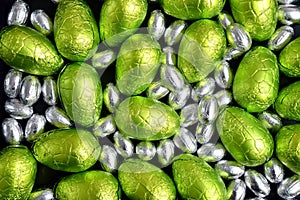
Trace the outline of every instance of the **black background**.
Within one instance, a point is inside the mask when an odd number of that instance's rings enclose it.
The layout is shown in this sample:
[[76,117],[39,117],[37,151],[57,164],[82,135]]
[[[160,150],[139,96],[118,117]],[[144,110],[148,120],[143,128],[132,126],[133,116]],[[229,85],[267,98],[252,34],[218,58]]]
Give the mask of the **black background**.
[[[69,174],[67,173],[52,170],[40,164],[39,163],[39,167],[36,182],[34,188],[47,187],[52,187],[62,177]],[[56,11],[56,5],[50,0],[25,0],[29,5],[31,11],[38,9],[43,9],[49,15],[51,19],[54,19],[55,9]],[[6,74],[10,68],[0,59],[0,124],[4,118],[9,117],[4,110],[4,104],[7,98],[3,90],[3,81]],[[15,0],[2,0],[0,6],[0,30],[7,25],[7,19],[8,13],[14,1]],[[99,16],[102,1],[96,0],[87,0],[87,2],[93,10],[95,18],[98,22]],[[105,71],[101,78],[103,85],[108,82],[114,82],[114,69],[112,68]],[[288,78],[281,74],[280,73],[281,78],[280,87],[281,88],[299,79],[295,78]],[[34,112],[37,113],[43,114],[46,108],[45,103],[44,105],[40,99],[39,101],[34,107]],[[266,199],[273,200],[280,199],[276,193],[277,188],[278,184],[271,184],[272,190],[270,195]],[[160,9],[159,4],[151,2],[149,5],[148,15],[143,25],[146,26],[147,21],[150,11],[156,9]],[[293,25],[295,32],[294,38],[300,36],[300,25]],[[237,67],[240,60],[231,61],[230,64],[234,72]],[[7,145],[4,140],[1,133],[0,136],[0,149]],[[171,22],[175,19],[171,17],[167,17],[166,22],[168,26]],[[248,191],[247,194],[247,198],[255,197],[252,193]],[[290,171],[286,169],[286,177],[293,175]],[[171,172],[169,167],[164,169],[171,177]],[[260,172],[263,172],[262,166],[254,168]],[[296,122],[290,121],[284,121],[284,124],[290,124]],[[224,10],[230,11],[227,1],[227,3]],[[99,163],[92,168],[100,169]],[[24,126],[26,120],[20,122]],[[26,25],[31,26],[29,20]],[[266,46],[266,42],[259,44]],[[229,155],[227,155],[226,159],[231,159]],[[53,40],[53,36],[50,36],[50,39]],[[124,194],[122,199],[126,199]],[[254,46],[258,44],[254,42]],[[30,147],[30,144],[26,144],[26,145]],[[187,22],[189,24],[193,22]]]

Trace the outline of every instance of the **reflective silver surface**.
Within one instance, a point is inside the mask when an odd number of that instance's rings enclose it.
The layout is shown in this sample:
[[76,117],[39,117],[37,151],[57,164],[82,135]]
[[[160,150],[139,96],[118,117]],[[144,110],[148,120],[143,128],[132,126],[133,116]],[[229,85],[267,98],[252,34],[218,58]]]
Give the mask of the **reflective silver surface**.
[[226,152],[225,149],[222,144],[218,143],[216,144],[210,143],[206,143],[208,144],[203,144],[197,151],[197,156],[201,158],[207,162],[216,162],[224,158]]
[[245,183],[241,180],[239,179],[235,179],[237,180],[232,180],[227,188],[227,198],[225,199],[232,200],[244,200],[244,199],[246,195],[246,187]]
[[232,16],[227,13],[221,12],[220,14],[219,12],[218,19],[219,23],[221,24],[224,29],[228,29],[226,28],[235,22],[234,21],[232,17]]
[[12,117],[16,119],[25,119],[29,118],[33,114],[33,110],[32,106],[25,105],[20,101],[17,99],[8,99],[5,103],[5,111]]
[[245,182],[248,188],[257,196],[261,197],[265,197],[269,195],[270,191],[271,191],[270,186],[266,178],[260,173],[255,170],[250,169],[246,171],[244,176],[245,178]]
[[180,40],[184,32],[186,27],[186,23],[182,20],[176,20],[167,28],[164,35],[165,43],[169,46],[171,46],[178,43]]
[[49,16],[46,13],[46,12],[40,9],[36,10],[34,10],[31,14],[30,19],[31,23],[35,29],[39,31],[41,33],[45,35],[50,35],[53,31],[53,23]]
[[29,10],[29,5],[25,2],[21,0],[16,0],[12,6],[12,7],[8,15],[7,22],[8,25],[24,25],[26,22],[29,14],[30,8]]
[[273,34],[269,41],[268,42],[268,47],[269,49],[277,51],[280,50],[288,44],[292,38],[294,34],[294,29],[290,26],[282,26],[276,30]]
[[169,90],[165,87],[162,85],[162,83],[158,81],[159,82],[152,82],[148,88],[146,92],[148,97],[154,99],[160,99],[166,96],[169,92]]
[[25,136],[26,140],[30,142],[34,140],[39,135],[44,132],[44,130],[46,123],[46,118],[42,115],[37,114],[33,114],[29,120],[27,122],[25,129]]
[[285,199],[291,199],[297,197],[299,194],[300,196],[300,176],[298,175],[294,175],[294,176],[284,179],[278,187],[277,192],[279,196]]
[[278,14],[278,19],[282,24],[289,25],[295,24],[300,22],[300,7],[295,5],[288,4],[286,5],[281,5],[278,7],[277,16]]
[[30,106],[37,102],[40,96],[41,92],[41,85],[37,77],[35,76],[29,75],[23,78],[22,83],[20,93],[20,98],[23,103]]
[[230,88],[232,84],[233,78],[233,74],[228,62],[226,61],[221,61],[217,63],[216,66],[214,73],[214,78],[218,86],[222,88]]
[[136,146],[136,153],[140,159],[141,158],[142,160],[146,160],[146,161],[150,160],[155,156],[156,152],[156,148],[154,144],[152,142],[148,141],[143,141],[139,143]]
[[55,200],[55,195],[53,191],[51,190],[53,189],[45,189],[42,191],[41,192],[37,197],[36,196],[34,200]]
[[242,50],[236,47],[233,47],[232,46],[228,47],[225,51],[224,56],[223,55],[224,60],[229,61],[238,57],[242,55],[245,51]]
[[176,56],[173,48],[169,46],[163,48],[162,63],[163,64],[174,66],[175,66],[177,62],[176,63],[177,58]]
[[214,95],[217,100],[219,108],[219,112],[221,112],[223,108],[224,108],[229,104],[232,102],[233,96],[232,98],[232,93],[230,91],[226,90],[221,90],[214,94]]
[[53,77],[52,77],[49,76],[44,78],[42,88],[43,99],[47,104],[52,106],[57,104],[58,102],[58,97],[57,86],[56,82]]
[[172,161],[174,157],[175,151],[175,146],[172,140],[168,139],[165,139],[160,141],[158,146],[157,149],[158,161],[164,166],[169,165]]
[[211,95],[208,95],[206,96],[200,100],[198,110],[198,117],[199,121],[203,124],[209,124],[211,123],[217,118],[219,109],[218,108],[218,103],[215,97]]
[[45,114],[47,121],[58,128],[68,128],[72,126],[72,125],[71,121],[64,110],[58,107],[54,106],[50,107],[45,111]]
[[214,133],[215,129],[215,128],[214,124],[204,124],[198,123],[197,125],[196,132],[195,137],[196,135],[196,139],[200,144],[204,144],[208,143],[211,139]]
[[189,104],[182,108],[180,112],[180,126],[185,127],[191,126],[192,125],[196,123],[197,123],[198,119],[198,104],[194,103],[195,104]]
[[24,135],[22,128],[18,121],[13,118],[7,118],[3,120],[2,125],[2,130],[3,136],[6,142],[11,145],[15,145],[20,144],[23,139]]
[[162,65],[160,74],[161,80],[164,86],[173,92],[177,90],[181,90],[184,86],[185,80],[183,76],[179,70],[175,67],[170,65]]
[[149,34],[155,38],[157,40],[159,40],[164,33],[165,29],[165,18],[163,14],[160,10],[154,10],[153,12],[152,10],[148,23],[148,30]]
[[124,136],[123,136],[120,132],[116,131],[113,137],[116,150],[123,158],[128,158],[132,156],[133,154],[134,147],[131,141],[128,137]]
[[252,40],[249,34],[242,25],[238,24],[239,23],[235,23],[227,27],[226,32],[227,38],[232,47],[236,47],[237,48],[242,50],[240,51],[247,51],[251,48],[252,44]]
[[117,87],[112,84],[113,83],[108,83],[104,91],[103,98],[104,103],[109,111],[112,113],[114,112],[116,108],[119,104],[121,100],[120,93]]
[[118,166],[118,156],[116,151],[115,148],[108,145],[104,145],[103,144],[102,149],[99,159],[101,165],[104,170],[108,172],[112,172],[116,170]]
[[185,85],[183,89],[172,92],[169,95],[168,102],[171,107],[176,110],[179,109],[183,108],[186,104],[190,96],[190,92],[191,90],[189,86],[187,85]]
[[272,113],[268,111],[264,111],[258,115],[258,119],[261,121],[264,126],[272,132],[277,132],[282,126],[282,122],[280,117],[276,114]]
[[20,91],[21,87],[22,76],[22,72],[18,71],[14,69],[10,69],[6,75],[4,81],[4,90],[6,94],[9,98],[16,98],[18,95]]
[[95,68],[102,69],[106,68],[115,61],[117,56],[116,55],[113,50],[109,49],[102,51],[95,54],[92,58],[92,64]]
[[215,169],[220,176],[225,179],[235,179],[239,178],[243,175],[245,171],[245,167],[237,162],[235,161],[222,160],[215,164]]
[[284,176],[284,170],[283,166],[276,158],[272,158],[272,159],[268,161],[268,162],[264,164],[264,172],[267,179],[272,183],[279,183],[283,180]]
[[[215,89],[216,85],[215,80],[213,78],[209,77],[204,79],[203,79],[195,85],[194,90],[196,97],[194,98],[198,97],[198,101],[200,101],[201,98],[205,96],[213,93]],[[195,100],[197,99],[192,98]]]
[[116,130],[116,125],[114,120],[112,116],[113,115],[108,115],[108,116],[101,118],[95,123],[93,130],[93,134],[96,136],[105,137],[115,132]]
[[179,133],[178,133],[173,137],[173,141],[176,146],[177,147],[183,151],[183,152],[188,153],[193,153],[197,151],[197,142],[194,135],[187,129],[183,127],[181,127]]

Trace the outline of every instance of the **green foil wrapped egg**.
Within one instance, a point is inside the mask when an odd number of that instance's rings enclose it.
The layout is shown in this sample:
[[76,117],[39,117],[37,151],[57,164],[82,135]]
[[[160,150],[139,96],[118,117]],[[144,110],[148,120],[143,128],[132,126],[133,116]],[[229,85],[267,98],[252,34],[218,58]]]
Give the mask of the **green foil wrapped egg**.
[[279,160],[292,171],[300,175],[300,128],[300,124],[295,124],[293,125],[289,125],[282,127],[279,131],[276,136],[276,154]]
[[45,76],[52,75],[58,72],[63,66],[64,61],[63,60],[50,40],[40,33],[28,27],[22,26],[13,25],[5,28],[0,32],[0,58],[8,65],[18,70],[28,73],[36,75],[41,75]]
[[246,54],[240,63],[235,76],[233,84],[233,96],[239,105],[244,108],[249,112],[261,112],[265,110],[274,103],[278,93],[279,85],[279,69],[277,63],[277,59],[275,55],[268,49],[264,47],[260,46],[255,48]]
[[277,0],[230,0],[230,5],[232,13],[234,18],[238,23],[242,24],[249,33],[252,39],[258,41],[262,41],[266,40],[270,38],[274,32],[277,24],[277,14],[276,16],[277,8]]
[[126,40],[122,45],[117,59],[116,66],[116,79],[117,85],[121,93],[128,95],[134,95],[139,94],[148,88],[148,87],[155,77],[159,68],[160,64],[161,53],[160,44],[156,41],[148,34],[135,34]]
[[182,199],[194,199],[203,200],[201,199],[210,200],[225,200],[226,196],[226,188],[224,183],[221,178],[212,167],[200,158],[192,155],[187,154],[183,154],[175,158],[172,167],[173,177],[179,193]]
[[102,105],[103,94],[102,93],[102,88],[99,76],[97,72],[94,68],[87,64],[83,63],[73,63],[66,66],[59,76],[58,81],[58,87],[61,101],[69,117],[74,121],[79,124],[83,126],[91,126],[96,123],[100,116]]
[[103,4],[101,10],[99,23],[100,29],[100,36],[103,41],[110,46],[115,46],[119,44],[125,40],[129,36],[136,31],[136,29],[140,27],[145,18],[147,13],[148,5],[147,0],[106,0]]
[[204,18],[211,18],[219,14],[223,7],[224,7],[225,1],[226,0],[160,0],[161,5],[167,14],[180,19],[187,20],[192,20]]
[[281,65],[279,65],[280,69],[280,71],[284,73],[286,76],[293,77],[300,77],[300,37],[298,37],[287,45],[281,52],[279,55],[279,61]]
[[28,199],[34,184],[37,170],[37,165],[36,161],[27,147],[23,146],[8,146],[0,151],[0,199],[9,200],[21,200]]
[[201,80],[214,70],[215,66],[214,63],[222,57],[224,52],[226,48],[226,37],[223,28],[217,22],[210,20],[206,20],[197,21],[190,25],[185,32],[181,41],[178,53],[178,67],[183,73],[188,81],[191,83],[197,82]]
[[139,199],[156,200],[176,200],[176,189],[172,180],[164,171],[157,167],[145,161],[137,159],[128,159],[119,167],[118,174],[118,178],[121,186],[124,192],[129,199],[135,200]]
[[119,186],[118,180],[110,173],[98,170],[88,171],[70,175],[64,178],[60,181],[58,183],[55,190],[56,197],[61,200],[88,200],[86,199],[95,200],[117,200],[121,199],[121,190]]
[[279,115],[281,117],[285,119],[294,120],[300,121],[300,80],[296,82],[291,84],[281,90],[275,102],[274,106],[276,111]]
[[62,0],[58,5],[54,20],[54,37],[57,48],[61,55],[70,60],[75,61],[84,61],[91,57],[94,54],[98,47],[100,40],[98,27],[91,10],[87,4],[84,0]]
[[243,165],[252,167],[254,166],[258,166],[264,163],[269,160],[272,155],[274,147],[273,139],[271,135],[268,130],[264,127],[260,121],[252,115],[240,108],[234,107],[227,107],[221,114],[217,120],[216,126],[222,142],[225,147],[235,160]]
[[95,164],[98,159],[100,155],[101,148],[96,138],[88,131],[80,129],[57,129],[44,133],[34,142],[33,149],[33,153],[37,161],[52,169],[57,170],[69,172],[80,172],[86,170]]
[[180,124],[180,119],[178,115],[172,108],[165,104],[156,100],[149,98],[138,96],[133,96],[135,97],[130,97],[121,102],[115,113],[115,118],[116,124],[119,130],[124,134],[135,139],[142,140],[160,140],[168,138],[177,133],[178,133]]

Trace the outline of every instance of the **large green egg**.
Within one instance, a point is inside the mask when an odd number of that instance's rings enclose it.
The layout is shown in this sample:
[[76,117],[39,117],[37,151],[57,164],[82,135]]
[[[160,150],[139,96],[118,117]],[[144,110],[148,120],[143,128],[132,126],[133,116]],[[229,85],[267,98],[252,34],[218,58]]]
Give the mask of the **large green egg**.
[[99,76],[97,72],[94,68],[87,64],[78,62],[67,65],[64,69],[60,74],[58,80],[58,87],[61,101],[69,117],[76,123],[83,126],[91,126],[96,123],[100,116],[102,105],[102,99],[103,99],[101,82]]
[[35,182],[35,180],[37,169],[37,165],[36,161],[31,153],[26,146],[15,146],[9,146],[5,148],[0,151],[0,199],[7,200],[21,200],[28,199]]
[[181,41],[180,46],[178,52],[178,68],[182,71],[186,78],[190,83],[198,82],[204,78],[215,69],[215,62],[219,60],[222,57],[226,47],[226,38],[225,33],[223,29],[219,24],[214,21],[210,20],[200,20],[193,23],[189,26],[185,32]]
[[159,140],[163,139],[168,138],[175,134],[179,132],[180,120],[178,114],[169,106],[163,103],[153,99],[139,96],[133,96],[135,97],[130,97],[121,102],[115,113],[115,119],[118,129],[124,134],[135,139],[142,140]]
[[28,27],[22,26],[13,25],[5,28],[0,32],[0,58],[8,65],[18,70],[23,71],[30,74],[47,76],[48,75],[52,75],[58,72],[63,66],[64,61],[57,51],[55,47],[50,40],[40,33]]
[[300,121],[300,81],[297,81],[283,88],[279,93],[274,105],[276,111],[279,115],[281,117],[285,119],[294,120]]
[[153,39],[150,35],[146,34],[135,34],[127,39],[122,45],[117,59],[116,66],[116,80],[119,91],[127,95],[134,95],[139,94],[147,89],[155,77],[160,66],[161,51],[159,43]]
[[73,61],[85,61],[93,55],[97,49],[100,41],[98,27],[93,14],[86,1],[82,0],[62,0],[58,5],[54,20],[54,37],[58,51],[66,58]]
[[33,153],[37,161],[52,169],[57,170],[69,172],[80,172],[86,170],[95,164],[98,159],[100,155],[101,148],[97,139],[93,136],[91,132],[85,130],[79,129],[57,129],[44,133],[34,142],[33,147]]
[[240,63],[234,78],[233,87],[233,96],[236,101],[240,106],[244,108],[249,112],[261,112],[265,110],[274,103],[278,93],[279,85],[279,68],[278,68],[276,55],[272,53],[269,49],[261,46],[256,47],[246,54]]
[[87,199],[94,200],[117,200],[121,199],[121,189],[116,178],[110,173],[98,170],[94,170],[92,171],[88,171],[70,175],[60,180],[56,186],[55,192],[56,196],[59,200],[89,200]]
[[286,166],[291,170],[299,175],[300,175],[300,124],[296,124],[292,125],[289,125],[282,127],[279,131],[276,136],[276,154],[279,160]]
[[148,6],[147,0],[105,0],[102,6],[101,10],[99,23],[100,29],[100,36],[103,41],[110,46],[116,46],[122,42],[139,28],[146,17]]
[[293,77],[300,77],[300,37],[299,37],[289,43],[280,53],[279,56],[279,61],[281,65],[279,65],[281,73],[282,71],[286,76]]
[[187,20],[192,20],[204,18],[211,18],[219,14],[224,6],[225,2],[225,0],[161,0],[160,3],[164,10],[167,14],[180,19]]
[[175,200],[176,196],[176,189],[172,180],[164,171],[157,167],[145,161],[137,159],[129,159],[124,162],[119,168],[118,173],[118,178],[124,192],[129,199],[136,200],[140,199],[159,200]]
[[261,165],[268,161],[273,154],[274,144],[272,136],[259,120],[252,115],[240,108],[236,107],[227,107],[221,114],[217,120],[217,129],[223,144],[227,150],[236,161],[246,166],[252,167]]
[[226,194],[226,188],[224,183],[221,178],[212,167],[200,158],[192,155],[187,154],[183,154],[175,158],[172,166],[172,170],[175,183],[179,193],[182,199],[192,199],[203,200],[201,199],[210,200],[225,200]]
[[277,0],[230,0],[230,5],[232,13],[234,18],[238,23],[242,24],[249,33],[252,39],[259,41],[264,41],[270,38],[274,32],[276,28],[277,22]]

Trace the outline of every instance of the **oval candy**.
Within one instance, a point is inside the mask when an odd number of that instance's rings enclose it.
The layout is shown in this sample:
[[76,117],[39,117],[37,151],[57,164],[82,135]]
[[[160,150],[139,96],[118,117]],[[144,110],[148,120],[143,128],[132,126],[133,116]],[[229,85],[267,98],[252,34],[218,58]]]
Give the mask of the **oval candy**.
[[70,175],[64,178],[60,181],[58,183],[55,190],[56,198],[63,200],[73,200],[98,199],[102,199],[117,200],[121,199],[121,190],[118,182],[116,178],[110,173],[98,170],[94,170],[92,171],[88,171]]
[[129,36],[136,31],[136,29],[140,27],[145,18],[147,13],[148,5],[147,0],[106,0],[103,4],[101,10],[99,23],[101,40],[105,41],[108,46],[115,46],[119,44],[125,40]]
[[141,199],[164,200],[176,200],[176,189],[172,180],[164,171],[157,167],[145,161],[138,159],[129,159],[124,162],[119,168],[118,173],[118,178],[121,186],[124,192],[129,199]]
[[59,3],[55,14],[54,23],[54,37],[57,48],[61,55],[70,60],[75,61],[85,61],[93,55],[97,49],[100,41],[98,27],[92,12],[85,0],[64,0]]
[[280,71],[289,77],[300,77],[300,63],[299,65],[300,59],[298,56],[299,56],[300,44],[300,37],[298,37],[292,41],[280,52],[279,57],[279,61],[281,65],[279,65]]
[[264,127],[260,121],[253,116],[247,112],[240,108],[234,107],[227,107],[221,114],[218,119],[216,124],[219,135],[223,144],[227,150],[232,156],[236,161],[246,166],[258,166],[264,163],[269,160],[273,153],[274,145],[273,139],[271,135],[268,130]]
[[52,169],[57,170],[69,172],[80,172],[86,170],[95,164],[99,157],[101,148],[96,138],[90,132],[80,129],[56,129],[44,133],[34,141],[33,149],[33,153],[36,160],[48,167]]
[[96,70],[91,66],[87,64],[78,62],[67,65],[64,69],[60,74],[58,80],[58,88],[60,96],[61,101],[67,114],[74,122],[79,124],[83,126],[91,126],[96,123],[100,116],[102,105],[102,88],[99,76]]
[[262,46],[258,46],[246,54],[240,63],[234,78],[233,87],[233,96],[236,101],[240,106],[244,108],[249,112],[261,112],[265,110],[274,103],[278,93],[279,83],[279,71],[277,63],[277,59],[275,55],[268,49]]
[[215,69],[214,63],[222,57],[226,47],[226,37],[223,29],[221,25],[214,21],[205,19],[203,20],[199,20],[191,24],[187,29],[184,34],[179,46],[178,55],[178,68],[182,71],[186,78],[190,83],[198,82],[204,78]]
[[275,109],[279,116],[285,119],[300,121],[300,111],[299,113],[300,106],[299,101],[300,103],[300,81],[297,81],[283,88],[279,93],[274,105]]
[[300,129],[300,124],[295,124],[293,125],[289,125],[282,127],[279,131],[276,136],[276,154],[278,159],[287,167],[292,171],[299,175],[300,175],[300,150],[299,152],[300,146],[300,142],[299,144],[300,138],[300,134],[299,127]]
[[176,112],[170,107],[165,104],[155,100],[149,98],[138,96],[134,96],[126,99],[120,104],[115,114],[115,119],[118,129],[124,134],[135,139],[140,140],[160,140],[168,138],[177,133],[178,133],[180,124],[180,118]]
[[224,7],[225,1],[226,0],[216,0],[212,1],[208,0],[204,0],[200,1],[196,0],[191,0],[187,1],[181,0],[161,0],[160,3],[164,10],[167,14],[180,19],[187,20],[192,20],[204,18],[211,18],[219,14],[223,7]]
[[0,199],[10,199],[19,200],[28,199],[34,184],[37,170],[37,165],[36,161],[27,147],[20,145],[12,145],[8,146],[0,151],[0,178],[1,176],[0,185]]
[[50,40],[40,33],[35,30],[25,26],[18,26],[14,25],[4,28],[0,33],[0,58],[8,65],[18,70],[23,71],[30,74],[46,76],[48,75],[52,75],[58,72],[63,66],[64,61],[63,60]]
[[148,34],[135,34],[126,40],[122,45],[117,59],[116,66],[116,79],[117,85],[121,93],[128,95],[134,95],[139,94],[147,89],[155,77],[160,65],[161,53],[160,44],[156,41]]
[[258,41],[263,41],[269,39],[272,35],[275,30],[277,22],[277,14],[276,16],[277,8],[277,2],[274,0],[262,0],[258,1],[254,0],[230,0],[230,5],[233,16],[236,22],[242,24],[249,33],[252,39]]
[[184,154],[175,158],[175,159],[172,165],[172,171],[175,183],[177,187],[178,191],[180,195],[183,199],[196,199],[219,200],[224,200],[226,196],[226,188],[224,183],[220,177],[213,168],[201,159],[189,154]]

